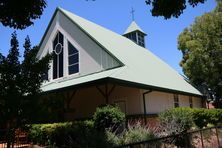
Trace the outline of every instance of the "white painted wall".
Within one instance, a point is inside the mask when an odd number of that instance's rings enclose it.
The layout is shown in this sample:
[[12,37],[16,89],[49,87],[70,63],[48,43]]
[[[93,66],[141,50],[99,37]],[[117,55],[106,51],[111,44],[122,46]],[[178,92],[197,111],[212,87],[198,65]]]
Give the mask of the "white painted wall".
[[173,105],[173,101],[172,99],[173,95],[168,93],[154,91],[148,94],[146,94],[146,109],[148,114],[153,114],[158,113],[165,110],[169,108],[172,108],[174,104]]
[[[174,106],[174,98],[173,94],[169,93],[154,91],[146,95],[146,109],[148,114],[156,114],[170,108],[173,108]],[[189,100],[189,96],[181,95],[179,95],[179,106],[182,107],[190,107]],[[196,97],[192,97],[193,103],[193,107],[197,107],[198,108],[202,107],[201,98]]]
[[130,88],[132,87],[117,86],[113,92],[110,97],[110,103],[114,104],[117,101],[125,100],[126,104],[126,113],[127,115],[140,114],[142,113],[142,110],[141,105],[142,105],[140,93],[140,89]]
[[[121,64],[115,59],[96,43],[88,36],[76,25],[67,18],[60,12],[58,12],[55,17],[46,35],[39,52],[38,54],[38,58],[45,56],[48,52],[52,52],[52,43],[53,39],[58,31],[60,31],[64,36],[65,41],[64,42],[64,77],[69,77],[68,72],[68,54],[67,47],[66,45],[67,41],[71,42],[77,49],[79,52],[79,72],[80,73],[71,75],[69,76],[76,77],[82,76],[101,71],[115,67],[119,66]],[[52,65],[51,63],[51,68],[49,71],[49,77],[52,82]],[[63,78],[58,78],[61,79],[65,79]]]
[[[70,106],[75,109],[75,112],[69,115],[71,120],[71,118],[84,118],[92,116],[92,115],[95,111],[98,106],[102,104],[105,104],[105,99],[102,95],[96,88],[97,87],[89,87],[91,88],[86,88],[78,90],[72,101]],[[120,86],[116,86],[115,88],[109,97],[109,104],[115,104],[116,102],[123,101],[126,103],[126,114],[128,115],[132,115],[143,114],[144,112],[142,95],[144,91],[140,89],[128,87]],[[157,114],[167,109],[175,107],[174,106],[174,101],[173,94],[169,93],[154,91],[150,92],[152,93],[146,94],[146,106],[147,114]],[[181,107],[189,107],[189,97],[184,95],[179,95],[179,103]],[[201,102],[201,98],[193,97],[193,107],[198,107],[198,108],[202,107]],[[105,89],[104,84],[99,87],[104,91]],[[111,89],[113,85],[108,85],[109,90]]]

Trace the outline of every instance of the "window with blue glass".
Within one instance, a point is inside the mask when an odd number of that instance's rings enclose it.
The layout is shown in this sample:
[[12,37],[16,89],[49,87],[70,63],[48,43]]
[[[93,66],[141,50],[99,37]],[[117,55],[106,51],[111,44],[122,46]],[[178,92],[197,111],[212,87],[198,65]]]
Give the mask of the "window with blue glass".
[[77,49],[68,41],[68,69],[69,75],[72,74],[78,73],[79,71],[79,53]]

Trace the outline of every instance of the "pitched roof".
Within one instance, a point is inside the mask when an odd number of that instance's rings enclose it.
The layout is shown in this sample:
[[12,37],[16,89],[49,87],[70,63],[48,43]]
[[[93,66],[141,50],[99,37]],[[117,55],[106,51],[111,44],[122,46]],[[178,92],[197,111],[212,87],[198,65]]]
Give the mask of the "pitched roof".
[[125,34],[127,34],[135,31],[139,31],[143,33],[143,34],[147,34],[135,23],[137,22],[133,21],[131,23],[124,33]]
[[163,61],[152,53],[147,49],[139,46],[130,40],[112,31],[107,29],[87,20],[80,17],[70,12],[60,8],[56,9],[66,16],[71,21],[76,25],[90,37],[100,45],[108,51],[124,64],[122,67],[109,70],[77,78],[69,78],[67,82],[66,80],[56,83],[49,83],[42,86],[42,91],[50,91],[83,83],[96,80],[103,78],[111,78],[116,80],[128,82],[138,84],[149,87],[155,88],[159,88],[165,90],[169,90],[196,95],[202,95],[198,90],[184,80],[182,76],[180,75],[173,69]]

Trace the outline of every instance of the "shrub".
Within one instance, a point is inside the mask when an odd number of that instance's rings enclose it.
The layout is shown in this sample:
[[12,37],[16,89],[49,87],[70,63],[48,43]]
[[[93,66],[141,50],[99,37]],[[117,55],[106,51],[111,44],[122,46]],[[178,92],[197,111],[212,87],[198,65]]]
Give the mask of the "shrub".
[[142,123],[138,122],[134,125],[130,125],[128,126],[128,130],[126,130],[123,136],[123,141],[125,144],[138,142],[147,140],[152,139],[156,137],[154,134],[149,128],[142,125],[140,124]]
[[205,109],[201,108],[203,109],[193,109],[193,120],[196,126],[198,126],[200,128],[207,127],[208,124],[213,124],[214,126],[221,125],[222,123],[222,109]]
[[193,109],[192,112],[193,116],[193,120],[196,126],[200,128],[206,127],[209,122],[209,114],[207,114],[208,110],[206,109],[200,108],[202,109]]
[[125,119],[125,114],[123,112],[122,113],[118,107],[115,107],[113,106],[108,105],[100,108],[97,108],[96,111],[93,116],[94,124],[94,125],[97,130],[104,131],[109,128],[110,129],[115,130],[120,127],[124,125]]
[[60,145],[61,141],[63,144],[64,140],[64,136],[65,138],[70,132],[71,134],[72,124],[71,122],[64,122],[66,123],[62,123],[44,124],[34,124],[29,127],[28,137],[30,141],[31,141],[36,144],[47,145]]
[[123,138],[121,134],[116,134],[118,133],[110,130],[106,130],[107,141],[110,143],[114,146],[118,146],[122,144],[123,142],[122,138]]
[[88,147],[110,147],[111,145],[107,141],[106,135],[102,132],[97,131],[94,127],[92,121],[83,121],[79,122],[72,122],[74,123],[69,122],[63,123],[43,124],[35,124],[30,126],[29,131],[29,140],[35,144],[47,145],[59,147],[73,147],[77,148]]
[[220,125],[222,124],[222,109],[208,109],[207,111],[207,115],[209,119],[209,122],[208,123],[215,125],[215,126]]
[[[163,131],[161,136],[173,135],[182,133],[186,133],[192,127],[193,123],[192,109],[188,108],[174,108],[165,111],[159,114],[159,116],[161,128]],[[188,139],[187,139],[188,137],[181,135],[183,136],[178,136],[174,139],[169,139],[169,141],[164,141],[167,143],[172,143],[179,147],[181,147],[185,146],[186,143]]]
[[[121,133],[114,132],[110,131],[111,130],[106,131],[107,138],[110,143],[112,143],[113,146],[118,146],[133,143],[143,141],[149,140],[157,137],[151,129],[142,125],[140,122],[135,123],[137,124],[132,125],[128,125],[128,129],[126,129]],[[157,147],[161,144],[155,142],[155,146]],[[147,145],[146,147],[148,147]]]
[[165,111],[159,114],[159,118],[161,127],[165,129],[165,132],[167,132],[167,135],[175,134],[183,132],[188,130],[192,127],[193,123],[192,109],[188,108],[174,108]]

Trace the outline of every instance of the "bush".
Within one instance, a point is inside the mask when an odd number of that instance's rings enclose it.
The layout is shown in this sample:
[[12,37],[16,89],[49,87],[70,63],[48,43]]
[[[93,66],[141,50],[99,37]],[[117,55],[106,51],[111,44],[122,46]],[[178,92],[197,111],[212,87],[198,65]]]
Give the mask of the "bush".
[[196,126],[198,126],[200,128],[207,127],[208,124],[213,124],[214,126],[221,125],[222,123],[222,109],[193,109],[193,120]]
[[34,144],[47,145],[60,145],[61,141],[63,144],[64,138],[64,137],[68,136],[68,134],[72,132],[72,123],[70,122],[66,122],[64,123],[43,124],[34,124],[29,127],[28,137],[30,141],[34,143]]
[[209,109],[207,112],[209,119],[209,123],[214,125],[217,126],[222,124],[222,109]]
[[116,134],[118,133],[110,130],[106,130],[106,132],[105,132],[107,137],[107,141],[113,145],[114,147],[117,146],[121,145],[123,143],[122,136],[121,134]]
[[69,122],[63,123],[43,124],[35,124],[30,126],[28,136],[31,142],[35,144],[46,145],[58,147],[73,147],[77,148],[88,147],[109,147],[112,145],[111,144],[107,142],[107,140],[106,136],[103,132],[99,132],[94,128],[93,123],[92,121],[83,121],[81,122],[72,122],[74,123]]
[[96,111],[93,116],[94,124],[95,128],[100,131],[105,131],[105,129],[110,129],[115,130],[120,127],[124,125],[125,119],[125,114],[123,112],[122,113],[118,107],[115,107],[113,106],[108,105],[100,108],[97,108]]
[[[163,131],[161,136],[176,135],[174,134],[186,133],[192,127],[193,123],[192,109],[188,108],[174,108],[165,111],[159,114],[159,116],[161,128]],[[188,137],[184,136],[178,136],[174,139],[169,139],[169,141],[164,141],[167,143],[172,143],[179,147],[181,147],[185,146]]]
[[[110,143],[112,143],[112,145],[117,146],[133,143],[138,142],[149,140],[157,137],[152,130],[147,127],[143,126],[140,122],[137,122],[137,123],[133,125],[129,125],[127,129],[121,133],[119,134],[115,132],[109,131],[111,130],[106,131],[107,138]],[[160,143],[155,143],[155,146],[159,147]],[[148,147],[147,145],[146,147]]]
[[142,123],[138,122],[134,125],[128,126],[128,130],[126,130],[123,136],[123,140],[125,144],[138,142],[143,141],[145,141],[151,139],[156,138],[155,134],[148,128],[140,124]]
[[188,108],[174,108],[165,111],[159,114],[159,118],[161,126],[165,129],[165,132],[168,132],[167,135],[175,134],[183,132],[188,130],[192,127],[193,123],[193,120],[192,109]]
[[196,126],[200,128],[206,127],[209,122],[209,114],[207,114],[208,110],[206,109],[200,108],[202,109],[193,109],[192,112],[193,116],[193,120]]

